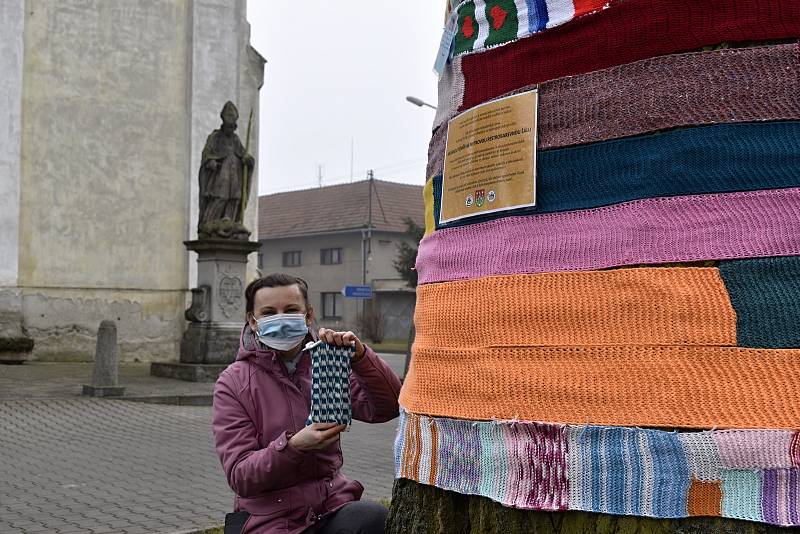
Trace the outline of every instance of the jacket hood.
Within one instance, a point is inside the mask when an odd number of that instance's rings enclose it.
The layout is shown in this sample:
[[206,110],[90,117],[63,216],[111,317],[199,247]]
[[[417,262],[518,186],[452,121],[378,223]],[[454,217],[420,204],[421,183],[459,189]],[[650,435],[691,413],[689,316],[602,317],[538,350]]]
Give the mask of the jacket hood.
[[248,322],[245,322],[240,335],[240,343],[238,352],[235,361],[244,360],[260,355],[272,358],[271,357],[276,354],[273,350],[260,347],[255,335]]

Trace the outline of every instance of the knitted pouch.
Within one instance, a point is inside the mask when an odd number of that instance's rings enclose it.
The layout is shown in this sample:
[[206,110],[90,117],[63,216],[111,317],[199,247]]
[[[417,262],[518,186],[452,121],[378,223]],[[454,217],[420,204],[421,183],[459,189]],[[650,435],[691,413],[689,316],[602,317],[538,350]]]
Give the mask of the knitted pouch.
[[350,369],[350,361],[355,349],[348,347],[340,347],[321,342],[311,350],[311,366],[312,378],[311,401],[309,416],[306,422],[306,426],[316,423],[333,423],[350,426],[351,422],[350,385],[349,381]]

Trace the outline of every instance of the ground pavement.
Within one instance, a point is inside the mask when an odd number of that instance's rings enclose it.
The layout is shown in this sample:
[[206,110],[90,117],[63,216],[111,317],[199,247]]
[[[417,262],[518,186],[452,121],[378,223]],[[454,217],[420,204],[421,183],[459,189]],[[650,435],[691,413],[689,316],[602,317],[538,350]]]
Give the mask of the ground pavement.
[[[191,531],[220,525],[225,513],[231,509],[233,496],[226,483],[212,445],[210,427],[211,407],[152,404],[122,400],[89,399],[79,397],[80,385],[91,372],[90,364],[29,364],[19,367],[0,366],[0,533],[32,532],[75,533],[162,533]],[[393,474],[392,444],[397,420],[385,424],[369,425],[357,422],[342,438],[346,474],[361,481],[366,489],[364,497],[372,500],[390,497]],[[208,384],[194,385],[148,378],[141,365],[120,367],[121,384],[126,385],[126,378],[136,377],[135,396],[153,396],[176,391],[197,398],[208,393]],[[403,364],[403,355],[384,355],[388,362],[399,372]]]

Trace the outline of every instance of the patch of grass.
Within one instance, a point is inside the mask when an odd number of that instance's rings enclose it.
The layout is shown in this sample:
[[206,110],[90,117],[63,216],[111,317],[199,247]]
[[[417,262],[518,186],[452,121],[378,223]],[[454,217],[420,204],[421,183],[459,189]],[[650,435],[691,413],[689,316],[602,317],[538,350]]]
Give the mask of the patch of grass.
[[398,353],[405,354],[407,347],[407,340],[403,339],[387,339],[380,343],[371,343],[367,340],[367,345],[376,352]]

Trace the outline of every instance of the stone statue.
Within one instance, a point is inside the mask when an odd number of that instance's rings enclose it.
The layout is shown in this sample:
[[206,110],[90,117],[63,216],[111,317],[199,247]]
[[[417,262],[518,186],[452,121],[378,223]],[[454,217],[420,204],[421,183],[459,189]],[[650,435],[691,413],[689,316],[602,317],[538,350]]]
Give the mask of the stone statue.
[[250,232],[243,225],[244,210],[252,181],[252,172],[255,162],[253,157],[248,153],[235,132],[239,115],[236,106],[228,100],[221,111],[222,126],[208,136],[203,152],[199,174],[199,193],[200,201],[198,227],[199,239],[219,238],[248,239]]

